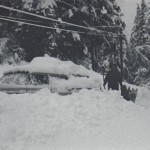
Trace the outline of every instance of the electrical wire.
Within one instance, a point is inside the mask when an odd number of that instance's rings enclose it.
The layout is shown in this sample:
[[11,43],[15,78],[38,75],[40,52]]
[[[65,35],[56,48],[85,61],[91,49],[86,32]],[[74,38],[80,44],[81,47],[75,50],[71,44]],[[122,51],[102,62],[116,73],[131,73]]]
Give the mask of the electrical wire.
[[68,32],[72,32],[85,33],[85,32],[76,31],[72,30],[62,29],[53,27],[49,27],[44,25],[39,25],[31,23],[28,23],[24,21],[15,20],[12,18],[11,20],[11,17],[7,18],[0,15],[0,20],[8,21],[11,22],[20,23],[33,26],[44,28],[55,30],[65,31]]
[[[75,26],[80,28],[87,29],[93,31],[95,31],[100,33],[104,32],[102,33],[108,33],[113,35],[114,34],[116,33],[104,31],[96,29],[92,27],[87,27],[83,26],[70,23],[58,20],[43,16],[39,15],[24,11],[12,8],[6,6],[0,5],[0,8],[4,8],[5,9],[14,11],[29,15],[43,19],[48,19],[46,20],[54,21],[59,23],[66,24],[71,26]],[[119,34],[116,36],[125,36],[123,34]]]
[[1,15],[0,16],[0,17],[4,17],[12,19],[12,18],[16,20],[23,21],[31,22],[36,23],[43,23],[41,21],[37,21],[28,19],[24,19],[20,18],[7,16]]
[[[73,30],[63,29],[61,28],[51,27],[44,25],[40,25],[31,23],[20,20],[18,20],[18,17],[16,21],[15,19],[17,18],[9,17],[8,18],[5,16],[0,15],[0,20],[8,21],[11,22],[20,23],[32,26],[36,26],[37,27],[50,29],[54,30],[58,31],[56,30],[60,31],[71,32],[75,32],[81,34],[95,35],[98,36],[106,36],[110,37],[109,35],[95,34],[97,33],[84,32]],[[113,37],[115,36],[114,34]],[[27,21],[27,19],[25,20]],[[118,37],[117,35],[116,37]]]
[[36,14],[35,14],[21,10],[13,8],[8,7],[6,6],[0,5],[0,8],[4,8],[5,9],[14,11],[29,15],[43,19],[50,20],[51,21],[55,21],[55,22],[64,24],[77,27],[89,30],[93,30],[91,31],[96,30],[98,29],[96,29],[87,27],[79,25],[66,22],[58,19],[59,20],[51,18],[43,16]]

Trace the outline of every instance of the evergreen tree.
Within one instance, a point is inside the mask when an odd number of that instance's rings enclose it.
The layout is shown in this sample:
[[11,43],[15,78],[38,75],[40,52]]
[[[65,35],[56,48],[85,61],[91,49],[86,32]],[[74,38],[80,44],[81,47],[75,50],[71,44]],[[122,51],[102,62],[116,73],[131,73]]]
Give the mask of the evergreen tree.
[[136,16],[134,22],[134,26],[132,30],[131,38],[130,40],[131,46],[136,47],[134,46],[139,46],[144,45],[149,43],[148,35],[147,32],[148,34],[147,18],[147,6],[144,0],[142,0],[141,5],[141,9],[138,4],[137,7]]
[[138,41],[138,46],[141,45],[147,44],[147,38],[148,40],[147,35],[147,30],[148,32],[147,27],[146,21],[147,15],[146,17],[147,6],[145,2],[145,0],[142,0],[141,5],[141,9],[139,18],[140,20],[140,25],[139,23],[140,29],[139,28],[140,35]]
[[139,35],[140,36],[138,31],[140,30],[140,10],[141,12],[139,4],[137,4],[136,14],[134,22],[134,26],[132,30],[130,42],[132,47],[138,46],[137,45],[138,41],[137,40],[139,39]]
[[[137,6],[137,11],[132,32],[130,42],[130,49],[129,49],[127,54],[129,62],[129,67],[133,77],[133,83],[138,84],[142,84],[147,80],[150,68],[149,69],[150,51],[149,53],[150,43],[150,39],[149,37],[150,35],[148,31],[148,10],[147,6],[144,0],[142,0],[141,5],[141,7]],[[143,72],[143,70],[147,70]]]

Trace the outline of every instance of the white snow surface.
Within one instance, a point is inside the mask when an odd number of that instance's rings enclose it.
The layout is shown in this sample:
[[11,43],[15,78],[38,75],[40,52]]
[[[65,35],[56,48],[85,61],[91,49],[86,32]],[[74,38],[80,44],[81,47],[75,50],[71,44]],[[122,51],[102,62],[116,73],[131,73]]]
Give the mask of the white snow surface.
[[[109,91],[105,90],[101,91],[99,89],[85,90],[81,90],[80,92],[65,96],[61,96],[56,93],[50,93],[49,89],[45,89],[33,94],[25,93],[27,94],[14,94],[10,95],[0,92],[0,150],[150,150],[150,145],[149,141],[150,137],[150,116],[149,118],[150,110],[150,102],[149,100],[150,94],[148,89],[138,87],[138,95],[135,103],[126,101],[121,97],[119,91]],[[8,66],[0,66],[0,76],[4,70],[5,71]]]

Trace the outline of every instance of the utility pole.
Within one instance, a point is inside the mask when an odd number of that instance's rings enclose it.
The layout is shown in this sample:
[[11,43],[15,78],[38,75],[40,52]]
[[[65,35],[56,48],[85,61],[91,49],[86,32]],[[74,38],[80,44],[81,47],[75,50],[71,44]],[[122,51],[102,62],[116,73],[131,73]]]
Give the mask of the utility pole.
[[123,33],[122,29],[120,29],[120,30],[120,36],[121,34],[120,39],[120,55],[121,69],[121,76],[123,82],[123,44],[122,46],[123,42],[122,32]]

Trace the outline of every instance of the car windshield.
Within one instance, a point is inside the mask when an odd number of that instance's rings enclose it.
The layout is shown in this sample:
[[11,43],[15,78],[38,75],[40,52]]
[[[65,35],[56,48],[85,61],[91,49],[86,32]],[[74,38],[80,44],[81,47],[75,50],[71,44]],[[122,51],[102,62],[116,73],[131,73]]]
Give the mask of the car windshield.
[[0,82],[7,84],[11,84],[22,85],[38,85],[49,84],[48,79],[48,75],[42,74],[36,74],[20,73],[11,73],[13,74],[8,74],[3,76],[0,80]]
[[13,83],[19,85],[24,85],[29,84],[29,79],[28,74],[24,73],[13,73],[15,74],[11,73],[13,74],[8,74],[3,76],[0,80],[2,83],[11,84]]
[[12,83],[13,79],[14,81],[15,75],[13,74],[7,74],[9,75],[4,75],[0,80],[2,83],[7,83],[8,84]]

